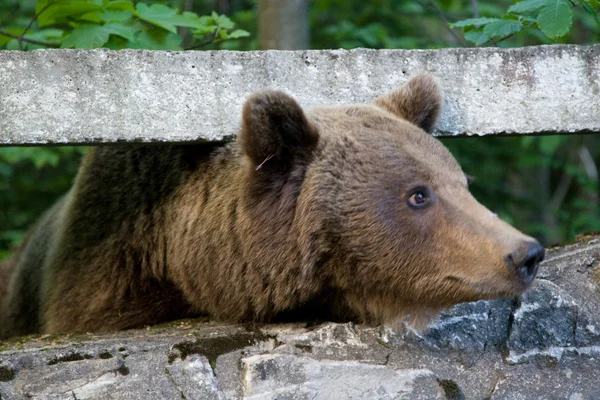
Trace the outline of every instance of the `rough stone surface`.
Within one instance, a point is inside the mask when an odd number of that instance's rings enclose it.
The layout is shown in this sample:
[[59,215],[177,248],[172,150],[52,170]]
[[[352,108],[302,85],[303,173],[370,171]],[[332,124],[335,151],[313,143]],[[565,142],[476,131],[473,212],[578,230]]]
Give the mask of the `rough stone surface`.
[[290,355],[274,354],[263,354],[244,358],[242,375],[245,397],[251,399],[331,399],[335,398],[354,399],[392,399],[396,398],[425,399],[446,399],[443,390],[439,385],[432,371],[424,369],[396,370],[380,365],[375,365],[354,361],[340,361],[318,360]]
[[511,399],[600,399],[600,296],[600,237],[585,237],[576,244],[550,250],[535,286],[518,299],[483,301],[459,305],[443,313],[427,332],[389,328],[327,323],[311,327],[303,323],[278,325],[246,326],[228,325],[200,320],[185,320],[145,329],[101,335],[33,336],[0,342],[0,399],[254,399]]
[[191,52],[82,50],[39,50],[28,52],[0,51],[0,144],[73,143],[102,143],[124,141],[183,141],[216,140],[235,135],[238,129],[242,105],[249,93],[266,88],[279,88],[294,96],[304,107],[372,101],[379,95],[396,87],[418,73],[429,72],[439,77],[446,96],[438,135],[567,133],[600,132],[600,46],[554,45],[513,49],[370,50],[364,49],[349,50],[236,52],[222,51]]

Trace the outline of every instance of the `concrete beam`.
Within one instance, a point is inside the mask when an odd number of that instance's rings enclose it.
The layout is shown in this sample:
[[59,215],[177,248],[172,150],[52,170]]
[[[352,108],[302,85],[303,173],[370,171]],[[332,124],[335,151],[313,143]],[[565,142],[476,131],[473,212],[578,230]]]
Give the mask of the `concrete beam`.
[[28,52],[0,51],[0,144],[103,143],[122,141],[182,141],[215,140],[237,134],[243,100],[252,92],[265,88],[279,88],[291,94],[305,107],[371,101],[380,94],[396,87],[418,73],[429,72],[439,77],[445,93],[445,104],[437,135],[572,133],[600,132],[600,46],[555,45],[512,49],[372,50],[362,49],[350,50],[235,52],[224,51],[190,52],[82,50],[40,50]]

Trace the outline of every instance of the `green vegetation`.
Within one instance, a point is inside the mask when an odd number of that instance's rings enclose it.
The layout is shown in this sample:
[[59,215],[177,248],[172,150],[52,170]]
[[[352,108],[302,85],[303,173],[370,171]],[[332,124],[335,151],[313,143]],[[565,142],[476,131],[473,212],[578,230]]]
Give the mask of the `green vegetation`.
[[500,18],[481,17],[468,19],[449,24],[452,28],[464,28],[465,38],[478,46],[493,41],[502,40],[531,27],[537,28],[548,38],[554,40],[565,36],[571,28],[573,19],[572,9],[579,6],[583,11],[592,16],[596,23],[600,24],[598,17],[598,11],[600,7],[600,2],[596,0],[582,0],[577,2],[569,0],[524,0],[510,6]]
[[[511,47],[557,43],[591,44],[600,42],[599,0],[526,0],[519,2],[507,0],[397,0],[311,0],[310,5],[311,48],[425,48],[491,46]],[[230,49],[251,50],[258,48],[256,3],[251,0],[181,0],[140,2],[115,0],[4,0],[0,5],[0,49],[75,48],[107,47],[112,49],[133,48],[182,50]],[[576,234],[600,230],[598,169],[596,160],[600,160],[600,136],[547,136],[443,139],[445,143],[458,158],[466,172],[476,178],[471,187],[476,197],[503,218],[548,244],[570,241]],[[0,259],[7,257],[27,229],[44,210],[69,188],[85,147],[7,147],[0,150]]]
[[39,48],[95,48],[124,49],[183,50],[183,38],[179,30],[185,28],[191,39],[191,47],[200,47],[209,43],[217,43],[227,40],[249,36],[248,32],[240,29],[234,30],[235,24],[226,16],[214,12],[204,17],[189,11],[182,12],[165,4],[150,4],[120,0],[38,0],[34,8],[26,8],[34,5],[29,2],[22,3],[14,2],[13,7],[23,11],[23,17],[10,19],[0,26],[0,45],[10,50],[27,50]]

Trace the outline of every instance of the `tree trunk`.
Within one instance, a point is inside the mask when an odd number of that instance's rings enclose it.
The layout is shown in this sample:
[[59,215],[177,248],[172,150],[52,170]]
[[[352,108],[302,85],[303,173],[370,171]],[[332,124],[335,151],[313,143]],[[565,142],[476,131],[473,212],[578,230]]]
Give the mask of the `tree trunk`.
[[309,48],[308,9],[307,0],[258,0],[258,19],[260,43],[261,49],[300,50]]

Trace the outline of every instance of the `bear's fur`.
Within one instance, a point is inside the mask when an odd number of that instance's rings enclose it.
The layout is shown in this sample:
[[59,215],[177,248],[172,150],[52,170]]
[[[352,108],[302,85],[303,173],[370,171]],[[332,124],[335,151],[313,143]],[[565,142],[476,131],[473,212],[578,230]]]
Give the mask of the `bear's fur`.
[[240,135],[238,141],[185,145],[128,144],[93,148],[85,157],[72,189],[36,223],[15,259],[10,286],[2,306],[1,336],[41,332],[108,331],[146,325],[190,315],[207,314],[215,319],[229,321],[268,321],[281,318],[309,318],[393,323],[409,315],[422,314],[464,301],[520,294],[533,279],[519,279],[507,264],[507,255],[534,241],[495,217],[469,194],[466,176],[446,148],[426,132],[433,131],[442,102],[435,79],[423,74],[372,104],[317,108],[308,113],[284,93],[268,90],[252,95],[244,105]]

